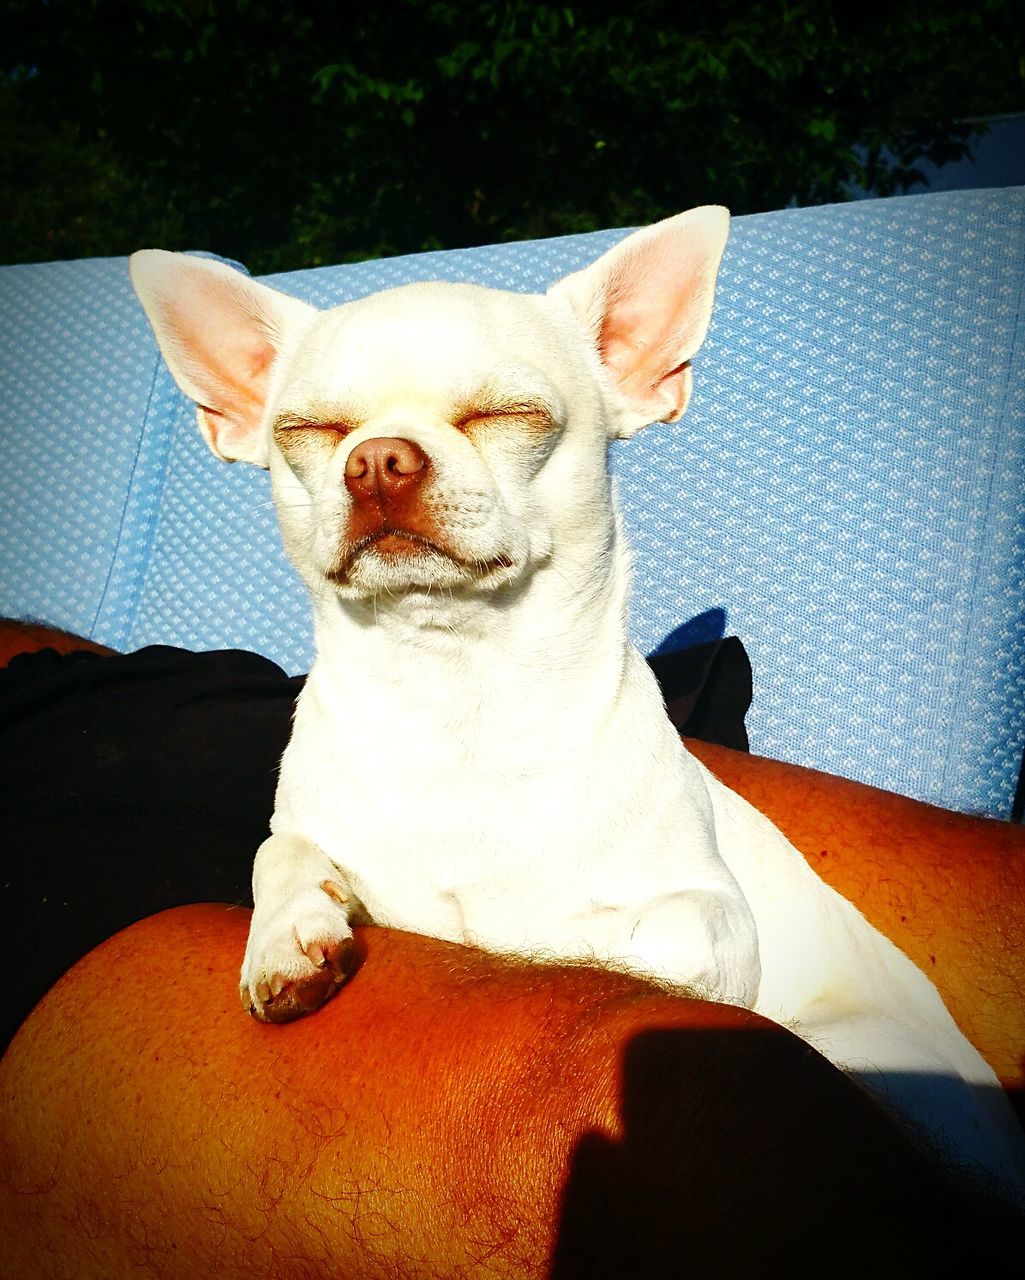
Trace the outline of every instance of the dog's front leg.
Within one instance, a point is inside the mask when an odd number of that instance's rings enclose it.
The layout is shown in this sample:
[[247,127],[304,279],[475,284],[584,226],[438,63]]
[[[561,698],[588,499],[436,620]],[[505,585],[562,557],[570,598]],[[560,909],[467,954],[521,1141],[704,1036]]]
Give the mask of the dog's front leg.
[[685,986],[701,997],[752,1008],[757,998],[761,974],[757,928],[749,906],[740,891],[730,888],[690,889],[666,894],[647,902],[638,913],[630,935],[630,950],[640,957],[645,970]]
[[317,1010],[343,984],[351,963],[353,939],[350,923],[359,906],[337,867],[317,845],[302,836],[273,834],[259,847],[254,864],[253,885],[255,906],[241,976],[240,992],[243,1004],[259,1021],[288,1022]]

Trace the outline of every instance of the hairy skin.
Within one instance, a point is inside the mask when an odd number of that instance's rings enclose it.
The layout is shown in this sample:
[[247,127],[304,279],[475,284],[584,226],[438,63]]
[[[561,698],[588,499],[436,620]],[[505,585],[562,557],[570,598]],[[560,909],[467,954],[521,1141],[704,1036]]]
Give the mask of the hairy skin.
[[[747,1012],[672,996],[631,978],[581,967],[529,966],[416,936],[376,929],[357,930],[358,969],[344,992],[314,1017],[282,1027],[259,1026],[238,1011],[236,984],[250,913],[211,904],[165,912],[116,935],[69,971],[26,1021],[0,1066],[0,1278],[183,1276],[536,1277],[676,1275],[685,1263],[697,1274],[763,1274],[800,1256],[830,1259],[831,1274],[996,1272],[1025,1249],[1020,1221],[953,1182],[909,1144],[862,1093],[798,1039]],[[956,815],[811,771],[691,741],[694,753],[777,823],[820,873],[932,976],[958,1021],[1020,1104],[1025,1082],[1025,984],[1021,940],[1025,842],[1021,828]],[[13,652],[53,644],[52,631],[29,641],[22,631]]]
[[891,938],[935,983],[961,1029],[992,1066],[1022,1116],[1025,1111],[1025,827],[958,814],[837,777],[695,741],[686,744],[726,784],[743,795],[783,831],[823,879],[860,908],[872,925]]
[[61,654],[84,650],[102,655],[112,655],[114,650],[84,638],[51,627],[44,623],[3,619],[0,622],[0,667],[7,666],[18,654],[36,652],[43,649],[52,649]]
[[165,911],[110,939],[67,974],[25,1023],[0,1066],[0,1223],[10,1277],[250,1276],[255,1277],[545,1277],[675,1274],[684,1259],[699,1273],[785,1265],[799,1248],[821,1257],[844,1234],[838,1275],[884,1259],[898,1265],[999,1260],[1022,1243],[1013,1218],[947,1181],[858,1089],[793,1036],[745,1011],[668,996],[633,978],[586,969],[510,963],[450,944],[378,929],[358,930],[359,967],[345,992],[313,1017],[283,1026],[262,1027],[239,1013],[235,985],[249,912],[211,905]]

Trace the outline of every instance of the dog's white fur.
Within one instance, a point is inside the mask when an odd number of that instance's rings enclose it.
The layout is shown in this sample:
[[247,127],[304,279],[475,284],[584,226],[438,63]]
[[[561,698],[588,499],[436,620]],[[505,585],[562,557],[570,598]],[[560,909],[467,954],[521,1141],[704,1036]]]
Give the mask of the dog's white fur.
[[[690,361],[706,335],[728,213],[703,207],[639,232],[541,297],[442,283],[406,286],[322,313],[213,261],[150,250],[133,256],[132,276],[174,377],[199,407],[200,429],[217,455],[269,467],[285,546],[312,594],[317,650],[282,766],[271,835],[255,857],[255,910],[242,973],[243,1002],[260,1018],[289,1018],[316,1006],[342,982],[355,918],[529,956],[590,957],[630,967],[787,1024],[965,1166],[993,1175],[1013,1197],[1025,1186],[1020,1133],[992,1071],[962,1035],[928,979],[815,874],[776,828],[686,752],[665,714],[653,676],[626,636],[629,567],[606,465],[608,440],[683,414],[690,392]],[[428,465],[408,507],[430,536],[356,538],[346,462],[381,439],[414,442]]]

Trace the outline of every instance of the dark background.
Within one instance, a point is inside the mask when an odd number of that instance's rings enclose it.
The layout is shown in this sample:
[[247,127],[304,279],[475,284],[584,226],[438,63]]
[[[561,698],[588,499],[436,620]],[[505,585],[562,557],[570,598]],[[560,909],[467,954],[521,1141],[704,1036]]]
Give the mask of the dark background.
[[736,214],[910,189],[921,177],[968,155],[990,117],[1025,110],[1025,26],[1019,5],[999,0],[941,4],[933,0],[893,0],[885,6],[827,0],[798,0],[544,4],[520,0],[436,3],[396,0],[286,5],[257,0],[2,0],[4,75],[0,78],[1,262],[127,253],[143,245],[214,250],[262,272],[380,255],[643,223],[701,202],[726,203]]

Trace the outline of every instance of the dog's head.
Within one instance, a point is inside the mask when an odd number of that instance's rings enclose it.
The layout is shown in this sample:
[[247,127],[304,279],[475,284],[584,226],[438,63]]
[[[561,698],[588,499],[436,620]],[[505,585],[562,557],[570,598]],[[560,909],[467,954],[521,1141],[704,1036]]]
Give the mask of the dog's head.
[[613,519],[606,464],[608,439],[629,436],[648,422],[674,420],[684,412],[691,390],[690,362],[705,336],[729,220],[725,209],[699,208],[631,235],[591,266],[562,280],[542,297],[443,283],[408,285],[322,312],[211,260],[153,250],[132,256],[132,278],[168,364],[181,389],[197,403],[200,428],[215,455],[270,468],[287,549],[312,589],[352,597],[396,597],[441,587],[479,595],[528,578],[559,552],[578,565],[608,552]]

